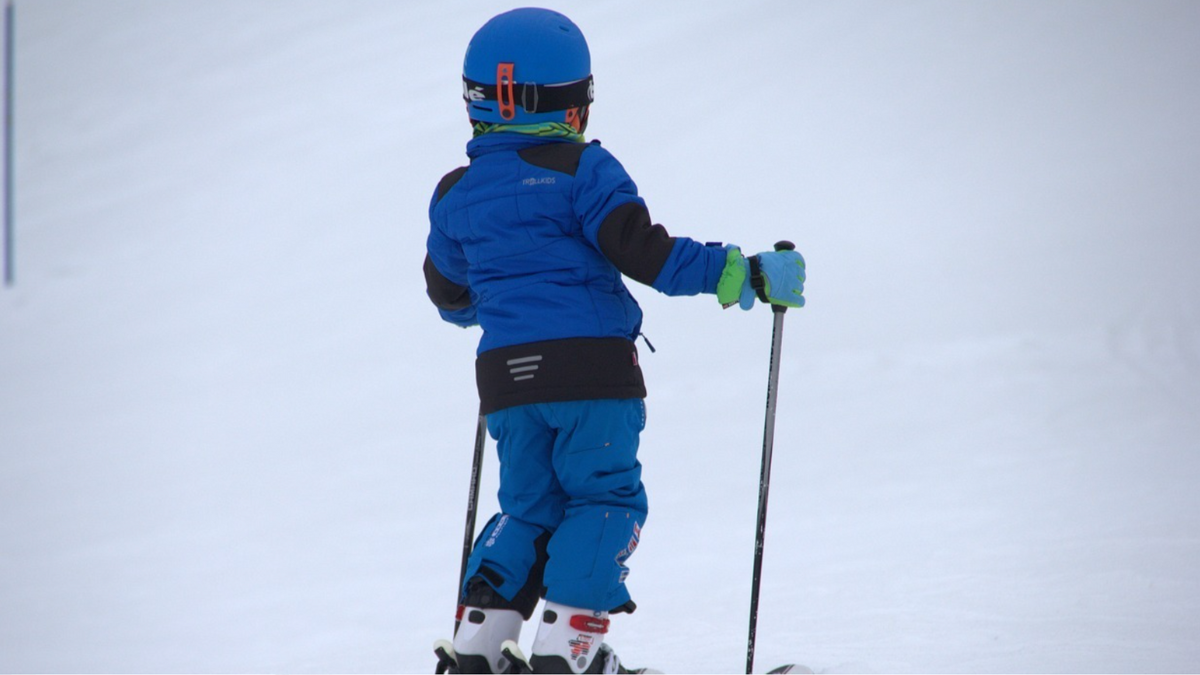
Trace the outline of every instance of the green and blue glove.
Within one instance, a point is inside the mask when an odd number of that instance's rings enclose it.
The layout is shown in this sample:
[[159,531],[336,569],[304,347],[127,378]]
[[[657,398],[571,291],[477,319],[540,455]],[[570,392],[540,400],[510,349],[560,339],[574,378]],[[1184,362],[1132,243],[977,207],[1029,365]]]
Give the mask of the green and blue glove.
[[744,257],[737,246],[727,246],[726,264],[717,284],[717,299],[726,309],[737,303],[743,310],[748,310],[753,306],[756,295],[762,302],[789,307],[804,307],[803,285],[806,278],[804,260],[798,252],[788,249],[760,253],[748,259]]

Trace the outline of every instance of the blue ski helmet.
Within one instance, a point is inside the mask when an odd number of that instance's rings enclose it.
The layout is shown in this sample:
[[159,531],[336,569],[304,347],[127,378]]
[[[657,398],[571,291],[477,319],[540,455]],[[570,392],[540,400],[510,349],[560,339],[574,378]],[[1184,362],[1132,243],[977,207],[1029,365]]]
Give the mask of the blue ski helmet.
[[477,122],[512,124],[526,124],[548,122],[567,122],[581,132],[586,125],[588,107],[593,100],[590,54],[585,38],[577,26],[566,16],[548,9],[522,8],[499,14],[490,20],[476,32],[467,49],[463,69],[463,94],[470,120]]

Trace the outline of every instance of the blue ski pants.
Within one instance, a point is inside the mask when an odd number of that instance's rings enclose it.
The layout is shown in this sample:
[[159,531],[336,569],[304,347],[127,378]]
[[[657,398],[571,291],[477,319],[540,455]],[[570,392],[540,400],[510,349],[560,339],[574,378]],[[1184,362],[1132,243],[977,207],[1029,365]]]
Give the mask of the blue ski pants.
[[499,514],[493,517],[478,536],[468,564],[467,581],[486,568],[484,576],[500,595],[511,601],[529,582],[535,584],[540,545],[546,545],[543,584],[548,600],[574,607],[599,611],[615,610],[631,600],[625,585],[628,559],[637,546],[648,509],[637,453],[640,433],[645,427],[645,407],[642,399],[609,399],[522,405],[490,413],[486,422],[491,436],[496,439],[500,465]]

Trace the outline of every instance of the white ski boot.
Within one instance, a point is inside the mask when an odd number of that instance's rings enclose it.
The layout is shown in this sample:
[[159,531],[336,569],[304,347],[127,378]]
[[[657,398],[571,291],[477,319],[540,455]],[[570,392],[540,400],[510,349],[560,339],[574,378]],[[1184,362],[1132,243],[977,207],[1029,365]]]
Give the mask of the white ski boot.
[[454,658],[461,673],[502,673],[511,672],[509,659],[502,653],[501,646],[506,640],[517,641],[525,619],[519,611],[504,609],[485,609],[467,606],[453,641]]
[[547,601],[543,612],[542,621],[534,643],[529,664],[533,673],[561,673],[571,675],[586,673],[627,673],[634,672],[623,667],[614,651],[603,641],[609,625],[608,613],[570,607]]

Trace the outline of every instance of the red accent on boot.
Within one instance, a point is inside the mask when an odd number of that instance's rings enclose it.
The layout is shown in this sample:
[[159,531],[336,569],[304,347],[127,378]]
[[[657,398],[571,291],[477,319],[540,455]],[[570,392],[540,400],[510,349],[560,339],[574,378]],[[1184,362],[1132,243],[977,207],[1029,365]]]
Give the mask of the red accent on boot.
[[608,619],[604,619],[582,615],[574,615],[570,617],[569,625],[577,630],[585,632],[603,634],[607,633],[610,622]]

